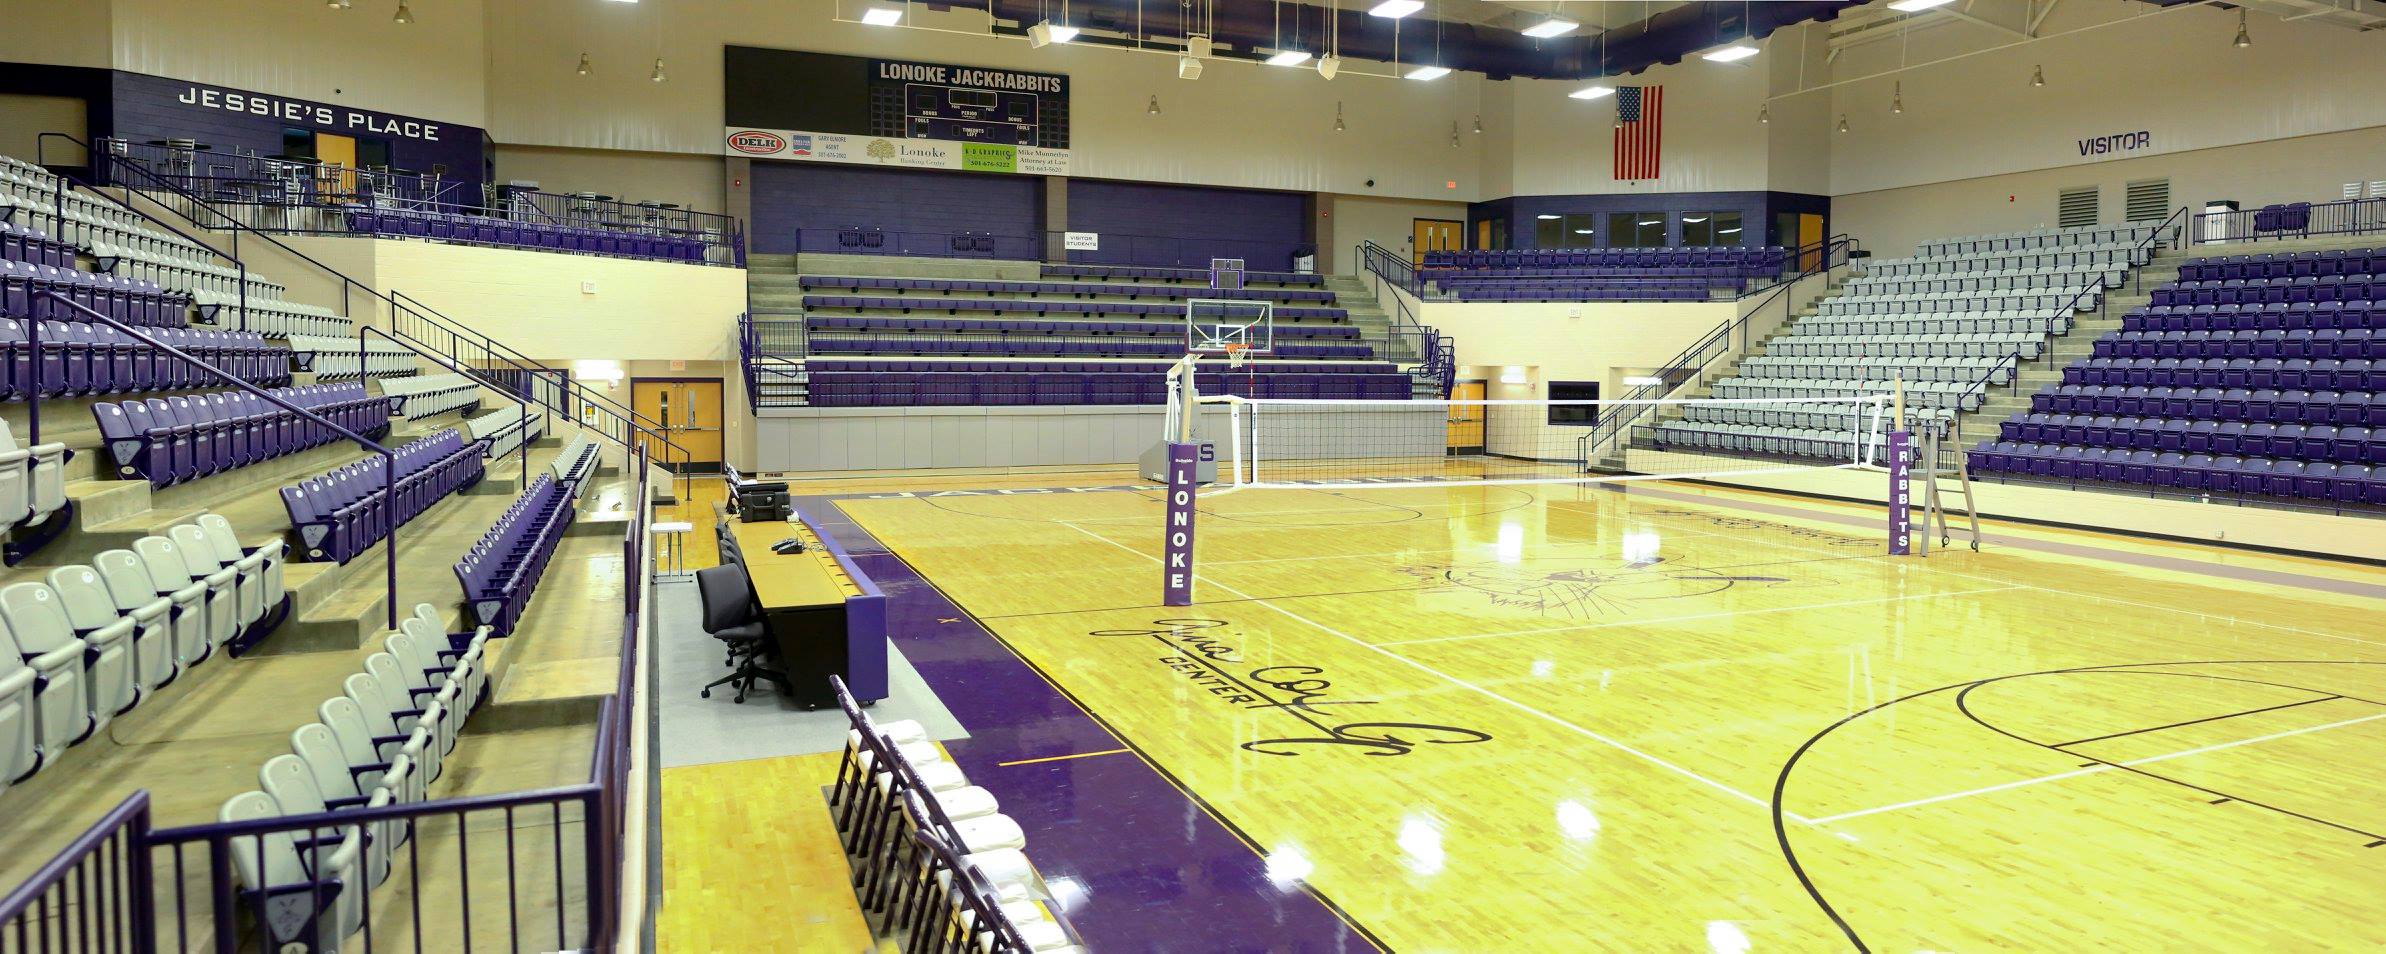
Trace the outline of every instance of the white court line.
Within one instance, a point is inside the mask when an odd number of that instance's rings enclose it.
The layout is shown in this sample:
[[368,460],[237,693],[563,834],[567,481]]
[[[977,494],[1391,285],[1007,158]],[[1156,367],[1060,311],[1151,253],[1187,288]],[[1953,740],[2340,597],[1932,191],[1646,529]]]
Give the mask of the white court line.
[[[1619,740],[1534,708],[1484,687],[1441,671],[1307,618],[1273,603],[1212,580],[1209,585],[1271,610],[1316,629],[1549,722],[1739,799],[1770,810],[1772,801],[1742,791]],[[1067,524],[1071,528],[1123,550],[1164,565],[1163,560],[1074,524]],[[1783,809],[1783,817],[1804,824],[1813,824],[1809,819]],[[1196,571],[1195,581],[1203,579]]]
[[1838,814],[1813,819],[1812,824],[1825,824],[1848,819],[2046,783],[2120,768],[2143,765],[2367,722],[2386,718],[2385,712],[2332,723],[2290,730],[2187,750],[2114,763],[2103,764],[2050,775]]
[[1715,618],[1749,616],[1805,610],[1883,604],[1916,599],[1947,598],[2023,589],[2021,584],[1946,592],[1920,593],[1899,596],[1742,610],[1732,610],[1659,618],[1613,620],[1597,623],[1552,628],[1486,633],[1462,634],[1386,642],[1378,645],[1396,646],[1579,631],[1625,626],[1651,626]]
[[[2384,642],[2255,619],[2213,614],[2173,606],[2143,603],[2098,593],[2087,593],[2030,583],[2020,583],[2021,587],[2047,593],[2096,601],[2134,608],[2186,615],[2201,620],[2219,620],[2301,635],[2354,643],[2366,646],[2386,646]],[[1724,511],[1719,515],[1731,516],[1735,511],[1746,519],[1763,519],[1800,529],[1810,529],[1784,520],[1807,520],[1833,527],[1828,532],[1847,534],[1849,530],[1815,516],[1790,517],[1732,505],[1727,498],[1704,497],[1694,500],[1672,500],[1662,496],[1644,499]],[[1799,552],[1822,553],[1829,549],[1776,541],[1752,540],[1746,535],[1719,531],[1693,529],[1666,522],[1666,531],[1718,537]],[[1976,582],[2006,582],[1993,577],[1937,567],[1928,557],[1896,558],[1886,554],[1885,550],[1872,555],[1887,559],[1911,559],[1924,571]],[[1579,502],[1551,498],[1543,502],[1554,505]]]

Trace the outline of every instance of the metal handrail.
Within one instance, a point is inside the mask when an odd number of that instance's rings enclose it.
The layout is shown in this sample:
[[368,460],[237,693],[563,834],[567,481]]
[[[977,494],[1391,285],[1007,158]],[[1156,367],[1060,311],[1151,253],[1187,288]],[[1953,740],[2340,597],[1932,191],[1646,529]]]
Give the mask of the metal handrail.
[[[109,195],[110,201],[150,221],[168,228],[217,254],[237,263],[238,243],[243,232],[252,234],[341,282],[342,312],[352,317],[354,312],[351,289],[361,289],[368,296],[390,305],[393,324],[400,313],[411,315],[451,335],[451,343],[475,339],[492,356],[504,359],[510,367],[532,373],[552,375],[563,385],[558,393],[566,395],[578,394],[587,405],[603,407],[625,424],[622,437],[605,436],[627,447],[634,443],[631,436],[654,441],[677,452],[677,460],[692,461],[692,454],[664,435],[659,424],[652,428],[640,425],[643,418],[587,390],[583,384],[575,388],[564,370],[549,367],[498,343],[486,335],[471,331],[459,322],[401,292],[384,293],[352,278],[335,268],[263,231],[257,229],[220,210],[206,200],[138,165],[93,148],[90,144],[70,134],[57,132],[43,132],[37,138],[37,163],[47,166],[42,148],[53,137],[83,148],[92,159],[95,171],[102,162],[112,163],[108,169],[122,168],[138,174],[165,191],[181,197],[195,209],[203,209],[223,223],[220,227],[200,222],[203,227],[219,227],[231,232],[233,252],[228,253],[183,232],[164,219]],[[451,354],[447,362],[490,388],[505,390],[503,386],[485,376],[482,369],[463,363]],[[62,181],[71,179],[94,195],[108,195],[92,181],[72,174],[51,172]],[[242,330],[247,327],[246,275],[244,270],[242,286]],[[552,411],[578,420],[578,411],[569,407],[548,407]],[[418,353],[428,354],[429,343],[417,339]],[[398,335],[412,337],[404,328],[394,328]],[[127,194],[146,194],[128,187]],[[503,348],[511,355],[499,354],[497,348]]]
[[[2187,228],[2188,241],[2183,244],[2222,245],[2243,242],[2258,243],[2267,239],[2283,240],[2321,235],[2352,235],[2386,231],[2386,195],[2366,198],[2351,198],[2322,202],[2276,203],[2259,208],[2191,213],[2194,220]],[[2304,222],[2300,227],[2288,228],[2282,220],[2269,228],[2262,228],[2263,215],[2300,214]],[[2199,237],[2215,222],[2222,224],[2220,237],[2206,239]]]
[[[150,795],[141,789],[128,796],[78,836],[48,862],[0,900],[0,927],[14,922],[53,888],[65,883],[78,872],[79,866],[120,834],[129,836],[134,856],[146,860],[145,846],[151,833]],[[155,950],[153,911],[154,875],[148,863],[128,864],[121,855],[105,863],[123,873],[130,897],[123,904],[132,935],[125,949],[142,954]],[[88,879],[75,878],[87,900],[93,886]],[[95,925],[85,922],[86,932]],[[17,934],[21,944],[24,935]]]
[[[1455,300],[1437,298],[1425,291],[1428,282],[1422,277],[1422,268],[1399,254],[1371,240],[1366,240],[1356,247],[1365,266],[1378,276],[1406,288],[1423,300]],[[1843,233],[1805,245],[1783,249],[1784,266],[1803,260],[1808,255],[1819,253],[1824,257],[1826,271],[1831,250],[1843,246],[1855,247],[1851,237]],[[1784,278],[1777,277],[1772,283],[1739,288],[1730,300],[1740,300],[1770,292],[1784,284],[1792,284],[1808,275],[1808,269]],[[1666,276],[1644,277],[1620,276],[1613,279],[1584,279],[1625,283],[1662,281]],[[1669,251],[1665,248],[1649,248],[1638,251]],[[1489,305],[1502,302],[1482,302]]]

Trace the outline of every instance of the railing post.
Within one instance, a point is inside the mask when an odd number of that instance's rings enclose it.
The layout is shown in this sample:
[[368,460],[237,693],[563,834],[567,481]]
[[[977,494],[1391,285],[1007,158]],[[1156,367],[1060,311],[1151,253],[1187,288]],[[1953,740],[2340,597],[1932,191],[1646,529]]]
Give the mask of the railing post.
[[127,882],[131,915],[129,919],[131,928],[130,949],[134,954],[154,954],[156,947],[156,923],[154,877],[149,840],[151,821],[147,798],[144,794],[127,827],[126,835],[129,851]]
[[34,384],[28,391],[28,444],[41,445],[41,399],[45,384],[44,363],[42,355],[41,328],[44,322],[36,314],[25,323],[28,336],[28,348]]

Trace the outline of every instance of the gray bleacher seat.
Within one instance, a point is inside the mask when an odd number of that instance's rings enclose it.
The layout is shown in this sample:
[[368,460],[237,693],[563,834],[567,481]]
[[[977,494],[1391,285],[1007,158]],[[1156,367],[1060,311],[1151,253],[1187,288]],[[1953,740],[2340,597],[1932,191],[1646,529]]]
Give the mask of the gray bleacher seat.
[[426,768],[429,779],[434,780],[442,773],[447,747],[442,743],[448,738],[445,709],[434,700],[419,708],[397,704],[375,676],[368,673],[354,673],[343,682],[347,699],[354,703],[372,737],[394,740],[405,739],[402,750]]
[[71,627],[89,643],[96,646],[121,642],[127,652],[131,687],[136,697],[125,701],[129,706],[172,679],[176,672],[170,629],[165,618],[166,606],[152,601],[152,610],[140,613],[118,606],[95,570],[88,566],[74,565],[53,569],[47,578],[50,587],[57,593]]
[[[138,697],[130,641],[131,627],[101,627],[88,638],[80,636],[66,612],[61,597],[47,583],[26,581],[0,589],[0,617],[23,653],[44,659],[56,657],[79,689],[79,704],[84,709],[76,731],[81,737],[105,728],[115,715],[132,707]],[[45,678],[55,682],[60,677],[45,671]]]
[[14,527],[43,520],[63,508],[67,502],[63,466],[66,448],[62,441],[29,446],[19,443],[5,421],[0,421],[0,534]]
[[[351,805],[336,804],[316,782],[313,772],[305,761],[294,754],[282,754],[269,759],[260,767],[259,778],[261,788],[285,815],[316,815]],[[346,850],[345,840],[364,840],[365,876],[368,885],[379,883],[388,873],[391,839],[383,836],[388,823],[371,825],[375,838],[357,838],[361,830],[351,827],[318,832],[318,836],[339,835],[342,841],[314,849],[319,853]],[[361,796],[363,807],[382,807],[394,801],[394,795],[385,789]]]
[[249,553],[241,546],[228,519],[218,514],[203,514],[196,522],[210,553],[220,566],[235,569],[239,575],[241,615],[244,625],[252,624],[282,602],[285,596],[284,577],[286,543],[279,539],[271,540]]
[[34,695],[39,674],[24,662],[12,643],[0,650],[0,794],[4,794],[9,786],[39,769],[40,764],[38,706]]
[[36,747],[42,768],[52,764],[72,745],[83,740],[91,724],[88,696],[83,680],[83,651],[80,643],[46,645],[31,641],[22,642],[9,626],[0,626],[0,655],[13,659],[37,674],[31,698]]
[[389,764],[394,768],[402,761],[413,768],[406,778],[406,801],[421,801],[430,782],[438,776],[439,754],[428,730],[400,735],[393,730],[387,733],[377,731],[378,724],[387,720],[385,712],[377,716],[368,716],[364,706],[352,697],[343,695],[326,700],[318,709],[319,718],[332,732],[341,749],[343,757],[352,765]]
[[170,672],[156,683],[162,686],[184,670],[209,656],[213,648],[205,639],[204,587],[184,586],[174,590],[162,590],[148,574],[142,557],[129,550],[119,549],[100,552],[92,563],[119,612],[133,619],[144,630],[163,628],[169,647]]
[[[327,848],[302,854],[297,831],[279,831],[257,836],[232,838],[230,852],[235,872],[245,892],[253,897],[241,907],[263,913],[261,924],[272,936],[273,948],[296,947],[313,950],[339,950],[341,941],[362,924],[365,895],[369,889],[363,869],[366,838],[345,836]],[[228,799],[217,818],[224,823],[258,821],[284,815],[272,795],[256,790]]]
[[141,557],[144,567],[162,592],[170,591],[178,596],[194,586],[204,593],[203,609],[206,638],[211,647],[224,645],[238,634],[238,573],[215,566],[211,558],[187,553],[168,537],[150,536],[136,541],[132,550]]

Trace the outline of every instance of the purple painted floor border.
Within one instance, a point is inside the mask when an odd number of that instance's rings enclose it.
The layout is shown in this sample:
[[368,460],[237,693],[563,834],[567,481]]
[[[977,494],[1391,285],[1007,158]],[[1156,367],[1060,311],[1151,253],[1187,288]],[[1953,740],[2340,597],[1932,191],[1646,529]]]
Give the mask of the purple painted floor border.
[[1065,912],[1089,947],[1098,951],[1366,951],[1379,947],[1317,895],[1296,884],[1281,886],[1270,880],[1261,856],[1170,778],[1133,752],[1006,766],[999,763],[1106,752],[1131,745],[1104,726],[835,506],[836,495],[793,498],[821,532],[834,536],[887,595],[889,632],[940,700],[971,734],[946,746],[974,783],[988,788],[1027,832],[1030,856],[1048,882],[1073,883],[1084,892]]

